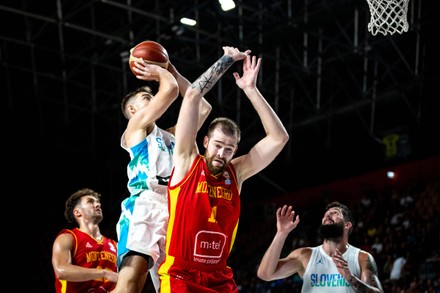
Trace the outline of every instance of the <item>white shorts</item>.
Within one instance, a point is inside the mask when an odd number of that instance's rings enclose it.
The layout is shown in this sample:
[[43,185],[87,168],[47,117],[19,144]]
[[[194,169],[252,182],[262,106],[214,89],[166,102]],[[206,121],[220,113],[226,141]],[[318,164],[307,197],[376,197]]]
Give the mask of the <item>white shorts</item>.
[[[152,257],[154,263],[150,265],[150,270],[153,265],[157,275],[157,266],[163,261],[165,253],[165,237],[169,218],[168,211],[167,195],[159,194],[149,190],[146,190],[137,195],[133,195],[125,199],[121,204],[121,215],[117,224],[116,228],[118,239],[118,256],[117,263],[119,269],[123,258],[128,252],[132,251]],[[155,276],[151,275],[152,279]]]

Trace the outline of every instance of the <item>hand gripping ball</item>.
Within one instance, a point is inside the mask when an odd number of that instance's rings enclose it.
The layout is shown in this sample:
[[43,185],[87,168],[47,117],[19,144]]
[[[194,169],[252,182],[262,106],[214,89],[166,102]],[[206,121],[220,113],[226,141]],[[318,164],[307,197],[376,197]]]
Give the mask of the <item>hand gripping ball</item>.
[[156,42],[152,41],[144,41],[134,46],[130,51],[129,64],[130,68],[134,75],[138,75],[133,69],[135,61],[140,61],[141,57],[146,63],[155,64],[164,68],[167,69],[169,61],[169,57],[167,52],[165,48],[160,44]]

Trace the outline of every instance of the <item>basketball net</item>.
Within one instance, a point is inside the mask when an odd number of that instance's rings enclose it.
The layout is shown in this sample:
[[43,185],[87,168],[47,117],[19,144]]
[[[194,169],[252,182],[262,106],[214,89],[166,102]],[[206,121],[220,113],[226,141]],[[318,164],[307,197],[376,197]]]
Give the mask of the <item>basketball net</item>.
[[370,21],[368,25],[368,31],[375,35],[378,33],[380,33],[384,35],[398,33],[407,32],[409,27],[407,19],[408,4],[409,0],[367,0],[369,6],[370,14]]

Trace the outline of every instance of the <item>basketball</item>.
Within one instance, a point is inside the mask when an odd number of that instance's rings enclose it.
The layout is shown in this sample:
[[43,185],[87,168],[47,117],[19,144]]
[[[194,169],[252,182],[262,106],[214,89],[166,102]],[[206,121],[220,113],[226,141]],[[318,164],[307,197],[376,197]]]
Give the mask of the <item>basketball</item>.
[[147,63],[151,64],[155,64],[162,67],[166,69],[168,67],[169,57],[167,52],[165,48],[159,43],[152,41],[144,41],[134,46],[130,51],[129,64],[130,68],[134,75],[138,75],[133,69],[135,61],[140,61],[140,57]]

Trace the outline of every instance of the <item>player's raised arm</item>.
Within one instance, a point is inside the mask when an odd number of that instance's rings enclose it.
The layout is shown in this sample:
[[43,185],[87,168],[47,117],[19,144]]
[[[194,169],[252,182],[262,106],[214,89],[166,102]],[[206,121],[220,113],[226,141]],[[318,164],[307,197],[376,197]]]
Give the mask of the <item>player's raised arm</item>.
[[241,77],[237,72],[234,72],[236,83],[245,93],[258,115],[265,130],[266,136],[259,141],[248,153],[232,160],[233,165],[236,169],[240,184],[248,178],[254,175],[269,165],[281,151],[287,142],[289,138],[287,131],[277,115],[258,89],[256,85],[257,78],[261,65],[261,59],[254,56],[248,56],[243,63],[243,73]]
[[249,55],[250,51],[241,52],[236,48],[223,46],[224,55],[219,59],[194,82],[191,85],[187,90],[181,106],[175,134],[176,144],[173,157],[175,169],[171,184],[180,181],[188,170],[198,152],[192,147],[196,139],[199,121],[193,117],[199,117],[200,105],[201,99],[217,82],[220,78],[230,67],[235,61],[244,59]]

